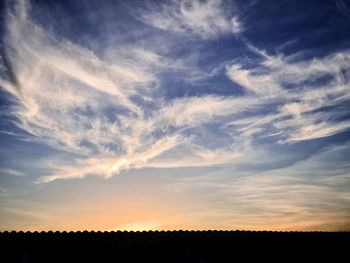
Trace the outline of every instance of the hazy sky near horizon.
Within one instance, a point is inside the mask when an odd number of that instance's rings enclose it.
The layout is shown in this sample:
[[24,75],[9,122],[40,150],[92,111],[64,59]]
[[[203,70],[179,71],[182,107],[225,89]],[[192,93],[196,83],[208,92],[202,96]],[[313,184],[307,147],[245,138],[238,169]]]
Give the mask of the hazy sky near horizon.
[[12,0],[0,2],[0,230],[142,230],[189,229],[350,230],[350,2],[343,0],[328,1],[190,0],[144,1],[80,0],[74,1]]

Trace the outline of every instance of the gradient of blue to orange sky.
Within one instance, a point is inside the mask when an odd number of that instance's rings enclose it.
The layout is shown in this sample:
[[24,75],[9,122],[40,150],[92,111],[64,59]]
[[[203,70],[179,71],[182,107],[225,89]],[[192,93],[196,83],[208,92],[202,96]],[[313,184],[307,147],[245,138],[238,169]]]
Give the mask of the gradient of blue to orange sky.
[[344,0],[325,1],[193,0],[142,1],[82,0],[72,1],[36,0],[7,0],[0,3],[0,230],[166,230],[189,229],[304,230],[350,230],[350,3]]

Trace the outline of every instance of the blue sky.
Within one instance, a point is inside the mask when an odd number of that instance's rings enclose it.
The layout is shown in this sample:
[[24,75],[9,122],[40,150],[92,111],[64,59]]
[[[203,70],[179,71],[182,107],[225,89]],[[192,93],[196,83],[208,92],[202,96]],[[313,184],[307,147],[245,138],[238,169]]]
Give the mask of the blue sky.
[[36,1],[18,0],[1,3],[0,80],[0,212],[1,230],[164,229],[244,229],[297,230],[344,230],[350,227],[350,169],[349,165],[350,137],[350,4],[345,1],[226,1],[222,0],[136,1]]

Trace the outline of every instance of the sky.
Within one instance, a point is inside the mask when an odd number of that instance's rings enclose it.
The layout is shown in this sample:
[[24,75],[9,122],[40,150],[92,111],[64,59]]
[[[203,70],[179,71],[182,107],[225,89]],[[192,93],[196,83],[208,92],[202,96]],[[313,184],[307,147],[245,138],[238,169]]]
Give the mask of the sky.
[[0,2],[0,231],[85,230],[264,230],[333,231],[350,230],[350,2],[343,0],[316,1],[290,0],[277,1],[263,0],[183,0],[145,1],[79,0],[75,1],[33,0],[8,0]]

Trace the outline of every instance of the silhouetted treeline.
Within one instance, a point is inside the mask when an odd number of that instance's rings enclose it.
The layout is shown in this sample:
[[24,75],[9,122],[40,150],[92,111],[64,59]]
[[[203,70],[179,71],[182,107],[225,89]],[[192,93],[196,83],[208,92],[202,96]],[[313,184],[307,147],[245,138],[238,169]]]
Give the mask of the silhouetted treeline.
[[1,253],[0,262],[166,262],[199,262],[203,263],[210,262],[216,263],[227,262],[350,262],[350,232],[344,232],[263,232],[245,231],[183,231],[117,232],[89,232],[35,232],[31,233],[25,232],[6,232],[0,233],[0,247]]

